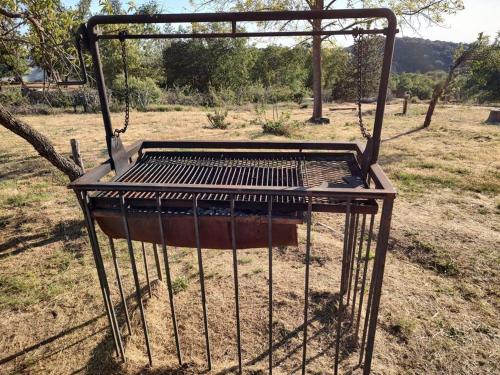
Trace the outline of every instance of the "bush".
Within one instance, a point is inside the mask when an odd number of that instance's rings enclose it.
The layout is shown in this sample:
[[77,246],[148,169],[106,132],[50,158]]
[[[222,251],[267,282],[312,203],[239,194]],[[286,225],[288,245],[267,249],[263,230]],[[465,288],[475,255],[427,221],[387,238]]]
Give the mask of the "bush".
[[[129,95],[131,107],[137,108],[143,110],[147,108],[150,104],[157,103],[162,95],[162,91],[156,84],[154,80],[148,77],[146,78],[129,77]],[[112,83],[112,90],[114,95],[120,102],[124,102],[126,93],[124,76],[120,76]]]
[[49,105],[56,108],[66,108],[72,106],[73,102],[73,97],[71,93],[59,89],[52,91],[46,92],[45,97]]
[[228,114],[228,110],[221,108],[215,108],[213,113],[209,113],[208,112],[207,117],[210,123],[210,127],[214,129],[227,129],[230,123],[225,121],[225,120]]
[[290,121],[290,113],[282,113],[278,115],[278,111],[273,109],[273,119],[271,120],[266,119],[262,121],[262,125],[263,133],[272,135],[290,137],[294,131],[299,127],[299,121]]
[[173,86],[163,92],[163,96],[162,101],[167,104],[176,105],[196,106],[201,105],[207,105],[209,101],[207,96],[193,89],[188,86]]
[[28,100],[27,99],[22,93],[20,89],[2,89],[2,91],[0,91],[0,102],[5,105],[18,106],[20,106],[28,104]]
[[79,106],[83,107],[84,112],[97,112],[100,108],[99,96],[98,95],[97,90],[87,87],[82,87],[72,92],[72,105],[75,110]]

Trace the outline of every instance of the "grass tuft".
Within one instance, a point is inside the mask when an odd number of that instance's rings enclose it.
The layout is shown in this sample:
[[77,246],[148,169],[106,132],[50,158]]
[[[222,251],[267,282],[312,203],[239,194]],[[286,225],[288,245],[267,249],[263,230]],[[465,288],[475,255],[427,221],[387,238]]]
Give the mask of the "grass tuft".
[[184,291],[188,288],[189,283],[187,279],[185,277],[181,276],[179,276],[172,281],[172,287],[174,294],[177,294]]

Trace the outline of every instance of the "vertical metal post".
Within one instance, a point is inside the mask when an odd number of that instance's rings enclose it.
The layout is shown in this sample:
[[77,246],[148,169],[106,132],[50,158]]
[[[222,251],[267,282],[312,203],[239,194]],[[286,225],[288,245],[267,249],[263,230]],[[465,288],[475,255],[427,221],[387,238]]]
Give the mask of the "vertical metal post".
[[269,289],[268,293],[269,305],[268,309],[269,319],[268,325],[269,335],[268,343],[269,355],[268,359],[269,361],[269,374],[272,375],[273,365],[273,300],[273,277],[272,266],[273,262],[272,251],[273,244],[272,227],[272,204],[273,196],[268,195],[268,267]]
[[388,197],[384,199],[381,216],[379,232],[377,240],[376,252],[374,264],[374,269],[378,270],[377,275],[372,282],[374,285],[374,293],[372,303],[372,312],[370,318],[367,341],[365,362],[363,368],[363,374],[368,375],[370,374],[374,343],[380,301],[385,263],[390,230],[394,197]]
[[202,252],[200,242],[199,228],[199,224],[197,196],[195,195],[193,198],[193,214],[195,234],[196,244],[197,248],[198,262],[200,282],[200,287],[202,304],[203,316],[204,330],[206,346],[207,362],[209,371],[212,367],[211,363],[210,340],[209,341],[208,321],[206,303],[206,297],[204,279],[203,263],[202,256]]
[[111,314],[111,319],[113,327],[114,326],[116,334],[119,347],[120,355],[123,361],[125,361],[125,356],[121,334],[120,328],[118,322],[116,315],[115,309],[111,297],[111,292],[109,288],[108,280],[106,275],[104,263],[97,236],[93,226],[92,228],[93,236],[96,248],[96,253],[98,261],[100,265],[102,277],[106,293]]
[[98,93],[99,94],[100,104],[106,135],[106,143],[111,163],[113,163],[111,148],[111,140],[113,135],[113,131],[110,112],[107,95],[106,88],[102,66],[97,36],[98,31],[91,28],[88,32],[90,48],[90,52],[93,60],[94,71]]
[[[356,321],[356,340],[359,335],[359,330],[361,319],[361,314],[363,310],[363,299],[366,287],[366,277],[368,273],[368,264],[370,256],[370,252],[373,234],[373,227],[375,220],[375,216],[373,213],[370,222],[370,226],[368,230],[368,237],[365,254],[365,263],[363,269],[363,275],[361,279],[361,291],[359,295],[359,302],[358,317]],[[368,325],[368,321],[370,313],[369,308],[371,304],[372,289],[372,285],[370,282],[370,290],[368,294],[367,311],[366,310],[365,322],[363,330],[363,338],[361,342],[359,354],[359,365],[363,360],[363,356],[365,348],[366,332]]]
[[308,321],[309,295],[309,281],[310,265],[311,243],[311,236],[312,214],[312,197],[308,197],[307,225],[306,243],[305,266],[305,280],[304,303],[304,312],[303,335],[303,342],[302,365],[302,375],[305,375],[306,371],[307,347]]
[[158,219],[160,238],[161,236],[162,247],[165,269],[166,277],[172,320],[175,342],[178,361],[180,366],[182,364],[182,355],[180,347],[176,314],[173,290],[168,256],[166,243],[166,239],[163,227],[163,221],[161,208],[161,204],[160,193],[156,192],[156,201],[158,213]]
[[376,279],[377,269],[373,266],[369,289],[366,310],[365,315],[363,332],[360,350],[359,363],[360,364],[362,363],[365,352],[366,346],[366,340],[368,331],[368,327],[371,315],[372,302],[373,298],[374,290],[374,280]]
[[132,241],[130,235],[130,231],[125,204],[125,200],[122,192],[120,192],[119,195],[121,212],[125,234],[126,236],[130,257],[135,285],[136,293],[136,298],[140,311],[143,329],[145,338],[148,357],[150,366],[153,365],[151,348],[149,339],[149,335],[144,308],[142,301],[141,291],[138,274],[135,257]]
[[142,253],[144,264],[146,279],[147,284],[148,288],[149,297],[151,298],[152,296],[151,285],[150,281],[149,272],[147,261],[147,258],[145,249],[144,242],[141,242],[142,249]]
[[160,261],[159,258],[158,248],[156,243],[152,243],[155,260],[155,262],[157,273],[158,278],[161,282],[163,279],[162,274]]
[[354,267],[355,251],[358,232],[359,218],[359,214],[355,214],[353,222],[354,227],[354,231],[351,238],[350,237],[349,252],[348,262],[349,264],[349,273],[348,271],[349,276],[348,280],[347,291],[346,306],[348,306],[350,302],[351,289]]
[[362,252],[363,245],[365,233],[366,218],[366,214],[363,214],[363,217],[361,227],[361,231],[359,241],[357,257],[356,262],[356,271],[354,279],[354,286],[353,299],[351,315],[352,319],[354,322],[356,301],[358,292],[360,267]]
[[346,214],[344,236],[344,247],[342,263],[342,267],[341,284],[339,296],[339,305],[337,313],[336,345],[335,354],[334,374],[337,375],[340,357],[340,338],[342,331],[342,327],[343,302],[346,285],[346,281],[347,276],[345,264],[346,264],[346,258],[348,255],[348,246],[350,235],[350,229],[353,230],[350,224],[351,220],[351,198],[349,198],[346,203]]
[[242,358],[241,341],[240,318],[239,293],[238,267],[237,250],[236,240],[235,205],[234,194],[233,196],[232,194],[230,203],[231,223],[231,238],[232,242],[233,262],[233,270],[234,284],[235,298],[236,318],[237,340],[238,360],[238,364],[239,374],[242,374]]
[[116,354],[121,357],[122,361],[125,361],[125,356],[120,334],[113,305],[110,296],[109,288],[107,284],[107,279],[105,279],[105,274],[103,274],[103,269],[98,254],[98,244],[93,221],[89,207],[88,208],[87,196],[85,192],[77,192],[77,197],[81,206],[83,207],[85,220],[91,244],[92,251],[104,302],[110,328],[111,328],[115,346]]
[[126,299],[123,288],[122,284],[121,275],[119,269],[118,261],[115,248],[113,239],[110,237],[108,237],[110,247],[112,255],[117,281],[122,302],[128,330],[130,336],[132,334],[131,325],[129,315]]
[[342,259],[341,266],[342,264],[341,273],[341,279],[340,292],[342,299],[347,290],[348,268],[349,264],[348,260],[350,248],[350,242],[352,231],[352,226],[351,222],[353,221],[354,217],[351,213],[351,200],[349,199],[346,204],[346,215],[344,232],[343,251]]
[[373,148],[371,151],[369,165],[376,163],[378,159],[382,127],[388,88],[395,40],[395,24],[386,35],[384,52],[378,94],[373,133]]

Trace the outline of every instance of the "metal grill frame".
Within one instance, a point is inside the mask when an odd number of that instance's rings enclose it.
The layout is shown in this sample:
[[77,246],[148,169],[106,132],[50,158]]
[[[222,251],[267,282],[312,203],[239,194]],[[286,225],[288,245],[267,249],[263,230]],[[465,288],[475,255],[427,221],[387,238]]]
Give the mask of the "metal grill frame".
[[[149,364],[154,365],[136,258],[128,220],[133,208],[125,196],[130,193],[148,193],[154,196],[151,212],[156,213],[162,243],[153,245],[158,278],[163,279],[158,254],[158,244],[163,254],[165,275],[168,291],[172,325],[178,362],[182,365],[183,359],[179,337],[167,246],[165,242],[162,223],[165,215],[161,193],[181,193],[190,197],[193,226],[196,238],[207,365],[209,371],[212,367],[202,251],[200,244],[199,196],[205,194],[223,194],[229,197],[235,299],[238,363],[236,369],[242,374],[244,363],[241,345],[236,231],[237,223],[235,212],[237,195],[258,194],[266,197],[267,207],[262,217],[267,224],[268,254],[269,305],[268,370],[271,375],[273,370],[273,226],[276,221],[274,207],[275,197],[294,197],[304,202],[306,224],[303,344],[302,349],[302,374],[306,374],[308,330],[310,262],[312,248],[311,229],[313,211],[324,211],[314,200],[331,199],[338,203],[330,206],[327,211],[345,216],[340,282],[340,297],[336,322],[335,354],[331,373],[338,374],[341,360],[341,341],[348,326],[353,329],[360,349],[358,364],[366,375],[370,373],[393,205],[396,193],[377,162],[395,37],[397,32],[395,15],[390,9],[350,9],[342,10],[184,14],[95,16],[80,28],[82,40],[92,56],[110,159],[70,184],[83,209],[106,311],[117,355],[125,361],[121,329],[118,323],[96,227],[93,199],[96,195],[108,192],[117,192],[119,199],[120,216],[126,236],[135,287],[135,296],[140,312]],[[358,35],[360,34],[382,34],[386,37],[378,96],[372,137],[364,147],[357,143],[319,142],[267,142],[141,141],[126,149],[118,147],[119,154],[114,153],[113,129],[99,50],[99,39],[149,39],[296,36]],[[365,188],[325,187],[259,187],[244,185],[209,185],[187,184],[137,183],[105,181],[105,177],[114,172],[119,174],[130,167],[144,150],[157,148],[238,149],[319,151],[354,153],[365,180]],[[357,29],[281,32],[237,32],[237,22],[288,21],[292,20],[381,19],[387,20],[386,28],[367,30]],[[187,23],[191,22],[230,22],[233,31],[226,33],[192,34],[101,34],[99,25],[122,25],[146,23]],[[113,238],[108,239],[128,331],[131,333],[130,319],[125,298]],[[144,247],[142,243],[147,287],[150,279]],[[375,257],[370,271],[369,260],[370,248],[375,248]],[[379,223],[376,236],[374,225],[376,215]],[[350,310],[349,320],[343,321],[343,315]]]
[[[122,338],[110,292],[104,263],[96,229],[95,217],[96,211],[91,198],[104,192],[116,192],[119,196],[122,223],[125,230],[134,279],[136,300],[140,310],[149,363],[153,366],[153,360],[146,317],[142,302],[141,283],[139,279],[133,241],[131,237],[128,217],[134,208],[125,197],[128,192],[154,194],[155,206],[153,210],[158,216],[160,237],[164,238],[162,222],[165,213],[160,194],[165,193],[184,193],[190,196],[198,259],[207,363],[208,369],[212,368],[206,297],[203,270],[203,254],[199,238],[199,212],[198,197],[203,194],[225,194],[229,196],[235,296],[239,373],[243,370],[244,363],[242,355],[239,310],[238,268],[235,229],[237,225],[235,211],[236,196],[247,194],[260,194],[268,197],[266,215],[268,229],[269,327],[269,374],[273,368],[273,280],[273,225],[277,219],[273,213],[274,196],[291,196],[299,198],[306,202],[306,227],[303,347],[302,370],[305,375],[307,363],[307,351],[309,299],[310,258],[312,245],[311,232],[312,213],[316,207],[313,203],[315,198],[334,198],[337,202],[333,211],[345,215],[344,242],[340,282],[340,298],[338,311],[335,353],[332,372],[338,374],[340,362],[341,340],[345,332],[345,324],[353,330],[359,343],[359,362],[364,374],[370,374],[374,343],[393,204],[396,192],[378,164],[371,165],[367,177],[367,189],[318,187],[310,188],[255,187],[242,185],[228,185],[228,186],[111,182],[101,181],[113,171],[110,159],[70,184],[75,191],[83,208],[110,326],[113,334],[117,354],[125,361]],[[294,150],[332,150],[351,151],[360,156],[363,148],[357,143],[299,142],[257,142],[155,141],[141,141],[126,150],[126,155],[132,166],[135,159],[147,149],[170,148],[246,148]],[[167,246],[164,239],[160,246],[162,250],[176,350],[179,364],[183,364],[172,285]],[[112,238],[108,238],[120,293],[121,302],[130,334],[130,322]],[[375,256],[369,277],[369,256],[371,247],[375,247]],[[376,216],[380,216],[378,234],[374,236],[374,222]],[[366,201],[376,202],[375,209],[366,210]],[[143,253],[147,278],[146,285],[150,285],[145,253]],[[343,314],[350,309],[350,319],[343,323]],[[161,278],[161,267],[155,254],[157,273]],[[381,214],[377,215],[379,203],[381,206]],[[158,244],[152,244],[156,254]]]

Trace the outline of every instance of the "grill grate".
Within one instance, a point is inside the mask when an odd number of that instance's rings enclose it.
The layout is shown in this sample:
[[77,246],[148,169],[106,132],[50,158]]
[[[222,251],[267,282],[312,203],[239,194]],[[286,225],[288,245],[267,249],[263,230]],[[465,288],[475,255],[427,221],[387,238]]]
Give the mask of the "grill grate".
[[[116,179],[117,182],[142,183],[183,184],[191,185],[198,184],[220,186],[289,187],[363,187],[361,173],[354,155],[350,153],[329,154],[319,153],[314,154],[294,153],[195,152],[157,152],[146,152],[131,168]],[[235,197],[236,202],[267,203],[267,195],[252,194],[240,194]],[[217,202],[229,200],[229,195],[212,193],[201,195],[198,199],[203,202]],[[177,201],[189,200],[192,196],[188,193],[162,193],[161,199]],[[139,200],[154,199],[156,193],[140,192],[127,192],[124,197]],[[303,203],[305,198],[277,195],[274,202],[286,204]],[[100,194],[101,198],[118,198],[118,192],[108,192]],[[327,198],[315,197],[315,203],[328,203]]]

